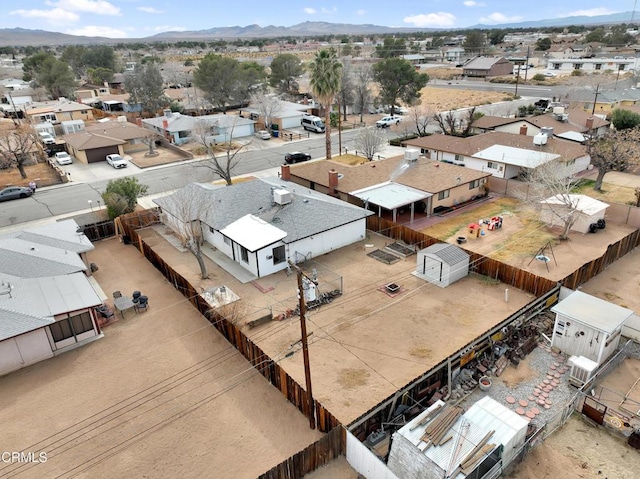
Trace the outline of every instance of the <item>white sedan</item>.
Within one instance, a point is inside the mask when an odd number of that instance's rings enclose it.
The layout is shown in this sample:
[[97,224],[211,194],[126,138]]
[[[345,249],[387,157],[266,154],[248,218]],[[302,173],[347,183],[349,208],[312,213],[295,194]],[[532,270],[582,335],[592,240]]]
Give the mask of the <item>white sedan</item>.
[[118,154],[109,154],[111,155],[106,155],[106,162],[114,168],[118,169],[127,167],[128,163],[128,161],[124,158]]
[[56,162],[60,165],[68,165],[73,163],[73,160],[71,156],[66,152],[59,152],[55,153],[55,158]]

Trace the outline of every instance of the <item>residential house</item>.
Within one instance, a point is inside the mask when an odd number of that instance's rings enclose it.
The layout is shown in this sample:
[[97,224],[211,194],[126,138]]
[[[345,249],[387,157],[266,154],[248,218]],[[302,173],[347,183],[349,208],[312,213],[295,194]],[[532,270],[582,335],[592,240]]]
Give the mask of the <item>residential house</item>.
[[592,116],[580,109],[566,109],[561,107],[549,113],[523,118],[509,118],[489,116],[484,116],[475,121],[472,125],[472,132],[479,134],[493,131],[534,136],[544,131],[549,132],[556,137],[579,142],[583,142],[587,139],[585,135],[602,136],[610,126],[610,122],[598,116]]
[[503,57],[477,57],[464,64],[463,69],[463,75],[470,77],[478,77],[485,78],[498,76],[511,75],[513,71],[513,64]]
[[[315,106],[315,103],[310,104],[303,104],[278,100],[279,104],[278,108],[274,109],[274,113],[271,119],[271,124],[275,124],[280,131],[293,128],[299,128],[301,124],[301,118],[311,107]],[[258,122],[259,125],[269,129],[272,125],[265,125],[263,116],[258,108],[250,104],[249,106],[240,110],[240,115],[247,117]]]
[[595,90],[576,89],[570,93],[569,98],[570,103],[576,107],[574,108],[582,108],[584,111],[589,112],[593,115],[600,115],[605,116],[611,113],[620,103],[619,96],[615,91],[600,91],[596,94]]
[[204,92],[194,86],[175,88],[172,87],[164,90],[165,96],[182,107],[182,113],[188,115],[193,115],[198,116],[215,114],[215,107],[207,100]]
[[141,120],[144,126],[176,144],[188,143],[195,135],[201,135],[196,130],[202,129],[208,143],[224,143],[239,138],[248,137],[254,134],[256,121],[231,114],[225,114],[205,115],[196,117],[188,116],[165,110],[164,116]]
[[419,151],[409,150],[402,156],[351,166],[330,160],[301,164],[290,167],[284,165],[281,177],[316,191],[340,198],[344,201],[371,209],[381,216],[385,213],[390,215],[395,222],[399,213],[410,213],[410,222],[417,213],[428,216],[475,199],[484,195],[484,184],[491,172],[480,172],[458,166],[429,160],[419,156]]
[[457,47],[444,48],[441,56],[443,56],[445,60],[453,63],[458,64],[462,63],[464,56],[465,52],[464,48],[460,46],[455,46]]
[[69,153],[83,163],[92,163],[106,161],[106,155],[115,154],[125,155],[144,150],[149,147],[144,142],[150,135],[149,130],[125,121],[106,120],[108,121],[100,121],[85,125],[84,129],[64,136],[68,147]]
[[90,121],[94,119],[92,108],[85,104],[69,100],[62,97],[55,101],[37,102],[25,107],[25,116],[35,125],[42,123],[50,123],[54,125],[59,125],[62,121],[77,120]]
[[0,237],[0,375],[5,374],[69,350],[102,337],[94,308],[103,302],[101,290],[89,275],[91,270],[87,265],[86,253],[94,248],[72,219],[60,222],[10,233]]
[[[288,184],[255,180],[218,188],[207,184],[190,184],[175,194],[153,200],[161,208],[163,221],[168,226],[179,230],[184,222],[199,221],[205,241],[256,277],[263,277],[288,268],[288,260],[295,263],[313,258],[364,239],[366,234],[366,217],[372,213],[360,208],[308,192],[304,193],[301,188]],[[187,208],[182,204],[188,197],[190,201],[205,202],[216,206],[209,209],[198,208],[192,211],[203,211],[200,217],[184,217],[179,213]]]
[[424,55],[420,54],[404,54],[406,55],[402,55],[402,58],[407,61],[413,65],[418,65],[426,62],[426,58]]
[[525,134],[516,134],[493,131],[483,134],[464,138],[445,135],[433,135],[406,141],[405,145],[420,149],[421,153],[433,160],[461,165],[504,179],[517,178],[528,173],[528,171],[551,161],[560,161],[567,175],[571,175],[587,169],[590,159],[585,146],[578,143],[553,137],[549,131],[531,137]]

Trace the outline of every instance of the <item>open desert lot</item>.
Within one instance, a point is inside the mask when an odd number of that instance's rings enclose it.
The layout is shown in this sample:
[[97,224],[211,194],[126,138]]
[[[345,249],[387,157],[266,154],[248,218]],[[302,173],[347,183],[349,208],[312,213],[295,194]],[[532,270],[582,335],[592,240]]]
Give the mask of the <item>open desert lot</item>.
[[138,289],[149,297],[150,309],[136,314],[132,309],[104,328],[104,338],[82,347],[0,378],[0,413],[2,451],[45,452],[48,460],[40,464],[0,464],[0,477],[40,478],[51,477],[178,477],[254,478],[318,439],[322,434],[309,429],[308,420],[242,358],[157,270],[132,246],[111,239],[97,243],[89,259],[100,267],[95,276],[110,299],[112,291],[120,290],[125,294]]

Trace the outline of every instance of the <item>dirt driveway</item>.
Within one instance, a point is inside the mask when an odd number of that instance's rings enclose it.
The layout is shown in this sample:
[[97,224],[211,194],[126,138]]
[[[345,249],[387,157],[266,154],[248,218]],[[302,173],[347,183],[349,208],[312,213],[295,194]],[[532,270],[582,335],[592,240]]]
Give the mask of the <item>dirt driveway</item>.
[[54,477],[178,477],[254,478],[319,438],[321,433],[309,429],[307,419],[257,373],[133,246],[125,246],[115,238],[98,243],[88,258],[100,267],[95,276],[109,296],[114,289],[127,293],[138,289],[150,297],[150,310],[138,314],[127,310],[124,318],[104,328],[104,338],[72,351],[0,378],[0,421],[2,425],[2,450],[47,452],[48,461],[42,465],[0,463],[0,477]]

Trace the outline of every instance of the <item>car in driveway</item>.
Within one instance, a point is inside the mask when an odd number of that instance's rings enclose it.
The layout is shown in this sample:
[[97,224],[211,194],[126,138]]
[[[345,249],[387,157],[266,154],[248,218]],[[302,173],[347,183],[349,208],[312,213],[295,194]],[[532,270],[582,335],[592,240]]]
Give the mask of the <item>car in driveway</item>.
[[55,153],[55,158],[56,162],[60,165],[68,165],[73,163],[73,160],[71,156],[66,152],[59,152]]
[[551,72],[545,72],[543,75],[546,77],[555,77],[556,75],[555,73]]
[[0,190],[0,201],[5,201],[29,197],[33,195],[33,190],[26,187],[12,186]]
[[256,137],[263,140],[269,140],[271,137],[271,135],[269,131],[265,130],[260,130],[255,133],[255,135]]
[[128,161],[124,158],[118,154],[109,154],[111,155],[106,155],[106,162],[114,168],[118,169],[127,167],[128,163]]
[[285,155],[285,161],[287,164],[291,164],[301,162],[308,161],[311,159],[311,155],[300,152],[291,152],[286,154]]
[[399,116],[393,116],[389,115],[384,117],[376,122],[376,127],[380,128],[384,128],[400,123],[403,119]]

